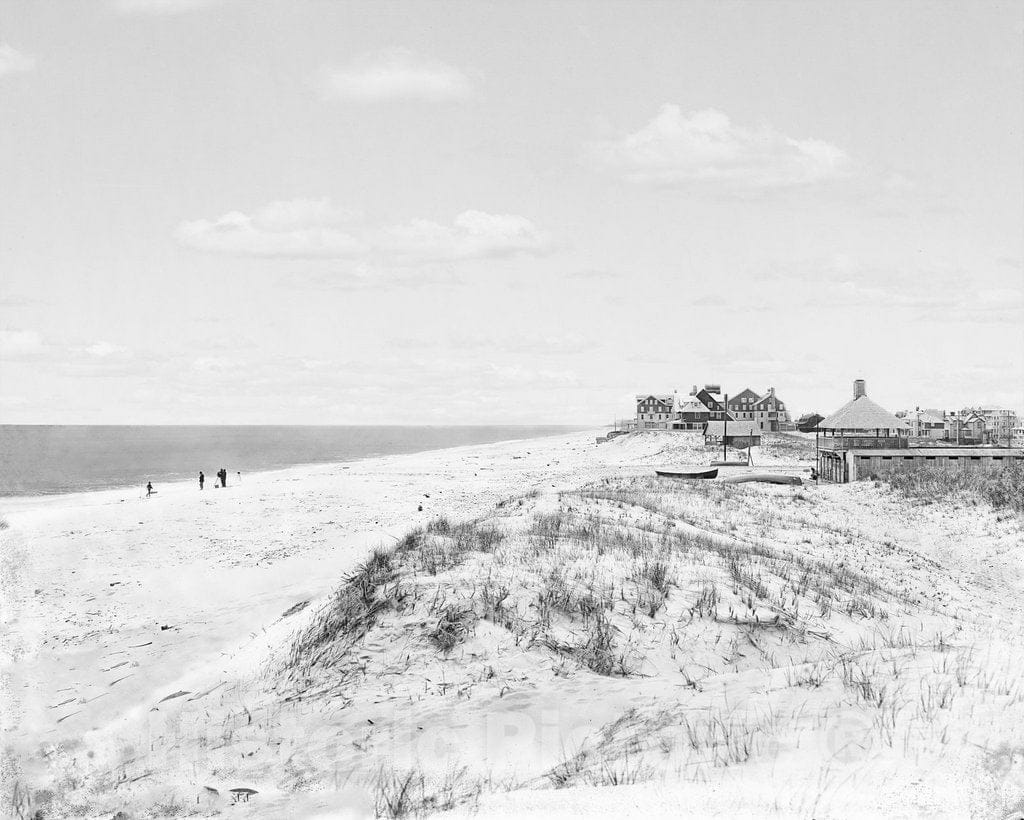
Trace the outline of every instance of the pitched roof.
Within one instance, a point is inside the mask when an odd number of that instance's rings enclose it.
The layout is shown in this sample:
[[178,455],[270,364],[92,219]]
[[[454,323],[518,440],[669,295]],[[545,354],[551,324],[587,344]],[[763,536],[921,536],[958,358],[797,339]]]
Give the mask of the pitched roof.
[[749,397],[756,401],[760,400],[761,396],[754,391],[746,387],[744,390],[729,398],[729,405],[738,404],[742,398]]
[[705,433],[706,436],[712,436],[721,437],[724,431],[725,435],[732,437],[751,436],[760,436],[761,433],[754,423],[749,421],[730,421],[725,430],[726,424],[722,421],[711,421],[706,424]]
[[674,394],[636,394],[636,401],[643,401],[652,398],[659,401],[671,404],[674,399]]
[[906,414],[906,419],[910,420],[913,419],[918,421],[921,423],[934,423],[942,424],[945,420],[942,416],[926,410],[922,410],[920,411],[912,411]]
[[682,403],[678,408],[679,412],[699,412],[708,413],[710,412],[705,405],[698,401],[689,400]]
[[837,411],[823,420],[818,425],[819,429],[837,429],[860,430],[891,429],[905,430],[909,427],[904,420],[898,418],[874,402],[865,395],[861,395],[849,402]]

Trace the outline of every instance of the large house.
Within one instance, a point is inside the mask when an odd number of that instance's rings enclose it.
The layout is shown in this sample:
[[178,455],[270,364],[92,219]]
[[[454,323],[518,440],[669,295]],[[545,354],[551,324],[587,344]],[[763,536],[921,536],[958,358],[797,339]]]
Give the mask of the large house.
[[676,391],[671,394],[636,394],[636,430],[651,430],[701,431],[710,422],[750,422],[761,432],[795,429],[785,405],[777,396],[774,388],[769,388],[763,397],[748,387],[726,400],[719,384],[706,384],[701,388],[694,384],[689,400],[681,401]]
[[708,409],[709,415],[711,421],[722,421],[726,420],[728,414],[725,405],[724,400],[721,396],[721,390],[719,385],[711,385],[709,384],[698,390],[695,384],[690,394]]
[[753,405],[754,421],[762,431],[776,431],[793,428],[790,416],[784,404],[776,395],[774,387],[769,387],[766,395]]
[[677,394],[672,394],[649,394],[636,396],[636,427],[637,431],[648,430],[671,430],[676,415],[678,400]]
[[761,400],[761,396],[747,387],[744,390],[734,396],[729,397],[727,408],[731,416],[738,421],[754,420],[754,405]]
[[733,418],[739,421],[752,421],[762,431],[792,430],[793,426],[790,416],[783,402],[776,396],[774,387],[769,387],[766,394],[762,396],[747,388],[728,400],[728,411]]
[[689,400],[679,405],[676,420],[671,429],[696,431],[704,429],[711,417],[709,409],[699,401]]

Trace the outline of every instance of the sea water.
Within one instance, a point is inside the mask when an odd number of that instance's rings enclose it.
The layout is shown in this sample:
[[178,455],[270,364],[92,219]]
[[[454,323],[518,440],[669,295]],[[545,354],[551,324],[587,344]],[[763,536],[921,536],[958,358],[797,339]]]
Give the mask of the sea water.
[[0,496],[65,493],[195,478],[201,469],[212,486],[218,469],[227,470],[229,486],[238,474],[315,463],[342,462],[370,457],[561,434],[580,428],[561,426],[90,426],[0,425]]

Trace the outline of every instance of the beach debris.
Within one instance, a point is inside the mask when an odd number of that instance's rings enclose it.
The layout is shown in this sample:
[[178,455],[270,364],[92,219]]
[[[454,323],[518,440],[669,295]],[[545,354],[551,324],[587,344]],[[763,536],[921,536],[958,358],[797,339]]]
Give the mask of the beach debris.
[[309,602],[307,599],[302,601],[298,602],[285,611],[281,616],[283,618],[293,615],[301,611],[308,606]]
[[187,700],[191,701],[189,702],[197,700],[210,694],[217,689],[225,685],[224,681],[221,682],[202,692],[196,694],[192,697]]
[[163,702],[183,696],[191,693],[191,691],[181,690],[170,695],[166,696],[157,702]]
[[236,788],[233,788],[229,790],[233,795],[234,802],[247,802],[252,795],[259,794],[256,790],[246,787],[240,787]]

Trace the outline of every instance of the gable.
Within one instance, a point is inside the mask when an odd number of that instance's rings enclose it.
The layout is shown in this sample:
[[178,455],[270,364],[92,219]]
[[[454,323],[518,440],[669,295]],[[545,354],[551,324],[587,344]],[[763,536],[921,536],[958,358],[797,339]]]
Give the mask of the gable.
[[743,405],[752,405],[757,403],[761,398],[757,393],[748,388],[746,388],[736,395],[729,398],[729,407]]

